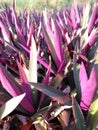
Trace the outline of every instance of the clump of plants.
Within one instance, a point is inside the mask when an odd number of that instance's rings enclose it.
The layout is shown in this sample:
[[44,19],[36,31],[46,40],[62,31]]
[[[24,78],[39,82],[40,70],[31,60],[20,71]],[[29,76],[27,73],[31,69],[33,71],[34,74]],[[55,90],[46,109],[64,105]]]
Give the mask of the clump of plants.
[[39,13],[32,11],[22,10],[18,15],[15,6],[14,1],[12,9],[6,5],[4,10],[0,14],[0,125],[1,129],[5,130],[11,130],[15,129],[20,130],[96,130],[98,127],[98,74],[98,3],[95,3],[95,5],[86,4],[80,7],[75,3],[71,7],[64,9],[56,11],[49,11],[46,9]]

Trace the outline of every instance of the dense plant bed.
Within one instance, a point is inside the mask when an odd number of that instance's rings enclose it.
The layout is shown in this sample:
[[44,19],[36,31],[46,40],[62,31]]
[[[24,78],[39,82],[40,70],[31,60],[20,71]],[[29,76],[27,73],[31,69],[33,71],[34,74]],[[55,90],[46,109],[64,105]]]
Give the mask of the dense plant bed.
[[57,11],[49,11],[46,9],[42,12],[38,13],[35,11],[31,11],[23,10],[18,15],[15,6],[14,2],[12,9],[7,6],[4,10],[0,12],[0,107],[0,125],[1,129],[5,130],[11,130],[15,129],[20,130],[96,130],[98,126],[98,2],[94,5],[86,4],[81,7],[74,3],[71,7]]

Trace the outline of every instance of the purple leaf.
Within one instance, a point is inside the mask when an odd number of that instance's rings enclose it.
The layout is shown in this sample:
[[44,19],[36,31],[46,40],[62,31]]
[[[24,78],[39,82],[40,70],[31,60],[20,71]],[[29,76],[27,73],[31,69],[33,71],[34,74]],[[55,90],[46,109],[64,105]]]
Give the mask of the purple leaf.
[[53,25],[51,28],[48,17],[46,12],[44,12],[43,15],[42,27],[44,36],[49,50],[52,56],[54,61],[56,64],[57,68],[59,68],[59,66],[62,61],[62,56],[63,58],[62,52],[63,54],[62,50],[62,46],[60,45],[62,45],[62,41],[60,33],[60,29],[56,22],[56,20],[55,22],[52,18],[51,21],[52,19],[52,25]]
[[96,73],[95,68],[92,68],[91,75],[90,73],[90,77],[88,80],[86,70],[84,65],[82,62],[79,75],[81,88],[81,96],[82,94],[81,99],[80,105],[82,109],[87,110],[88,110],[91,104],[92,100],[94,96],[95,91],[97,86]]
[[63,69],[64,71],[65,65],[65,61],[64,59],[61,63],[61,64],[58,70],[58,73],[62,73]]
[[49,80],[51,71],[51,57],[50,60],[49,66],[47,70],[46,74],[43,80],[43,83],[48,85],[49,84]]
[[[49,68],[48,68],[45,76],[43,80],[43,83],[47,85],[49,84],[50,73],[51,67],[51,59],[50,61]],[[43,102],[44,100],[46,95],[42,93],[41,96],[39,107]]]
[[55,45],[55,50],[58,58],[61,63],[63,60],[63,56],[62,43],[62,38],[61,31],[58,25],[56,20],[54,19],[50,19],[52,20],[53,30],[53,37]]
[[21,82],[21,88],[24,93],[26,93],[26,96],[28,100],[29,100],[32,105],[33,105],[32,101],[32,97],[30,85],[29,87],[27,83],[28,83],[27,75],[26,77],[26,75],[21,64],[20,64],[18,60],[17,59],[17,63],[19,71]]
[[[21,88],[18,83],[14,80],[11,74],[7,72],[7,71],[1,64],[0,66],[0,80],[2,84],[2,87],[13,97],[17,96],[21,94],[22,94],[22,92]],[[28,111],[29,112],[33,113],[34,111],[34,109],[31,103],[29,103],[27,98],[25,97],[21,103],[22,107]]]
[[55,47],[53,39],[53,35],[52,31],[49,26],[50,25],[44,25],[42,22],[42,27],[44,36],[49,50],[53,58],[54,62],[55,62],[57,67],[59,67],[59,60],[56,54]]
[[18,18],[17,18],[15,10],[13,8],[13,13],[12,11],[15,22],[15,26],[17,34],[22,44],[22,45],[26,46],[26,41],[20,29],[18,22]]
[[93,10],[93,11],[88,24],[88,34],[90,34],[94,26],[95,22],[97,18],[98,7],[98,3],[97,3]]
[[20,89],[19,91],[18,87],[16,87],[15,82],[14,84],[10,77],[8,78],[4,67],[1,65],[0,66],[0,80],[2,84],[4,89],[12,96],[14,97],[15,96],[20,95]]
[[77,25],[76,20],[75,16],[76,17],[75,11],[74,8],[74,4],[71,8],[71,12],[70,16],[71,14],[72,25],[73,29],[76,29]]
[[75,3],[74,6],[76,16],[76,20],[77,24],[80,24],[80,20],[81,22],[80,17],[80,13],[77,3]]
[[[42,64],[47,70],[49,68],[49,64],[47,63],[42,59],[38,56],[38,59],[37,59],[40,64]],[[51,67],[51,71],[50,69],[51,73],[55,74],[55,73]]]
[[85,67],[82,61],[81,66],[81,68],[79,74],[80,85],[81,84],[83,86],[87,83],[88,79]]

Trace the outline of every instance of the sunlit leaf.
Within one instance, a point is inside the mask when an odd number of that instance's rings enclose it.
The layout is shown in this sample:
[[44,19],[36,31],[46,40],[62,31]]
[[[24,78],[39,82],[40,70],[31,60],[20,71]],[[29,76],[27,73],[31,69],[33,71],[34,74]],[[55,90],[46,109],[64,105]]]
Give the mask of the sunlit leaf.
[[82,26],[83,28],[87,27],[88,21],[89,21],[90,13],[90,9],[91,7],[89,2],[87,3],[83,6],[83,13],[82,22]]
[[12,112],[20,103],[23,99],[25,97],[25,93],[23,94],[22,94],[11,99],[4,104],[0,109],[0,118],[2,119]]
[[54,109],[52,113],[51,111],[51,116],[53,117],[57,117],[59,114],[65,110],[70,110],[72,107],[71,103],[68,105],[60,106]]
[[30,53],[30,57],[29,68],[29,81],[34,82],[36,83],[37,81],[37,53],[36,44],[34,39],[32,35],[32,41]]
[[[31,46],[30,55],[29,68],[29,82],[32,82],[37,83],[37,50],[35,41],[33,35],[32,38],[32,42]],[[35,107],[37,104],[38,106],[38,99],[39,101],[38,97],[38,93],[36,89],[35,89],[33,85],[31,85],[31,90],[32,88],[33,96],[32,94]]]

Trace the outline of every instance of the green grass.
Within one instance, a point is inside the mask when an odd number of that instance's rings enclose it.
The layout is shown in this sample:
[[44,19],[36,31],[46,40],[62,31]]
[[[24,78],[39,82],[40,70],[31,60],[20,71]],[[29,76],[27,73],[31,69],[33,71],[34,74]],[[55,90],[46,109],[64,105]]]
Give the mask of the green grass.
[[[45,7],[48,8],[56,9],[54,8],[58,9],[66,7],[72,4],[73,2],[73,0],[16,0],[16,4],[17,6],[16,7],[18,11],[19,11],[25,8],[31,9],[35,9],[39,11],[43,10]],[[98,0],[79,0],[75,0],[75,3],[77,1],[77,3],[81,5],[82,4],[85,2],[87,2],[94,3],[98,1]],[[12,0],[0,0],[0,5],[3,5],[4,8],[5,3],[9,5],[11,8],[12,4]]]

